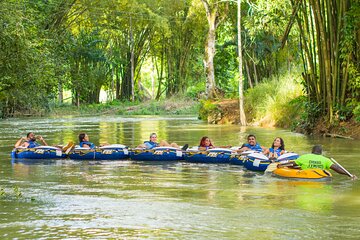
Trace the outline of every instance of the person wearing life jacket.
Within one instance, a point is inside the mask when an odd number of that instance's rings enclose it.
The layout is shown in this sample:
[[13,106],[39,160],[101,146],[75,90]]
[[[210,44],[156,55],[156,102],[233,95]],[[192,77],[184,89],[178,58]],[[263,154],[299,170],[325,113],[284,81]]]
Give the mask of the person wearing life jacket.
[[155,133],[151,133],[149,139],[149,141],[143,141],[145,142],[137,147],[141,147],[140,148],[152,149],[159,146],[159,143],[157,141],[157,134]]
[[278,164],[277,167],[279,168],[283,167],[300,168],[303,170],[312,169],[316,169],[329,170],[331,169],[340,174],[346,175],[350,177],[354,180],[358,177],[347,172],[341,167],[337,164],[332,162],[328,157],[322,156],[322,146],[320,145],[315,145],[312,149],[312,153],[308,154],[301,155],[299,158],[291,162],[287,163]]
[[15,148],[19,147],[34,148],[38,146],[40,146],[40,144],[36,142],[37,140],[41,141],[42,145],[47,146],[49,146],[48,145],[42,136],[34,136],[36,135],[32,132],[28,132],[26,137],[22,137],[16,142],[15,147]]
[[256,138],[255,135],[251,134],[247,136],[248,143],[243,144],[239,150],[238,150],[239,152],[248,151],[253,150],[251,151],[263,152],[266,148],[261,146],[256,142]]
[[269,159],[276,159],[281,155],[285,153],[285,146],[284,141],[282,138],[278,137],[276,137],[273,142],[271,147],[268,149],[264,150],[263,154],[268,155]]
[[[143,141],[145,142],[137,147],[139,148],[152,149],[156,147],[169,146],[176,148],[180,148],[178,144],[174,143],[169,144],[167,141],[163,140],[161,140],[159,144],[157,141],[157,135],[156,133],[152,133],[151,132],[149,141]],[[186,150],[188,148],[188,144],[185,144],[182,148],[182,150]]]
[[211,141],[209,137],[205,136],[201,138],[198,149],[201,150],[206,150],[214,148],[214,146]]
[[83,133],[80,133],[78,137],[79,139],[79,146],[83,148],[95,149],[93,148],[95,148],[95,144],[91,142],[89,142],[89,138],[87,134]]

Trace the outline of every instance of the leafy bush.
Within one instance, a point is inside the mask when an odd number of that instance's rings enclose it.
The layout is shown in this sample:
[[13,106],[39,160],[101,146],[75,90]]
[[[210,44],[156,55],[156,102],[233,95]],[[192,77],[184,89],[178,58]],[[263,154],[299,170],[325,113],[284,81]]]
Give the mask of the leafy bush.
[[360,123],[360,104],[359,102],[355,108],[354,108],[353,112],[355,121],[359,123]]
[[199,115],[199,119],[206,120],[208,119],[208,115],[209,115],[214,111],[216,111],[217,107],[212,101],[208,100],[201,100],[200,103]]
[[267,119],[275,123],[276,126],[288,127],[294,119],[296,119],[295,115],[300,115],[299,109],[294,109],[294,104],[299,104],[303,101],[301,100],[290,102],[302,95],[302,88],[297,79],[293,75],[285,74],[279,77],[274,77],[270,79],[265,79],[264,81],[253,88],[248,90],[245,94],[245,109],[247,113],[248,122],[255,121],[262,121],[263,119]]
[[321,115],[321,103],[315,102],[309,102],[307,97],[306,99],[305,95],[300,97],[290,102],[289,108],[292,108],[294,112],[292,121],[291,125],[291,129],[293,130],[299,127],[305,130],[305,132],[310,132],[314,127],[318,120]]
[[205,85],[205,81],[199,81],[201,82],[197,82],[195,85],[188,87],[188,88],[186,92],[186,96],[191,98],[194,99],[199,99],[203,92],[204,94]]

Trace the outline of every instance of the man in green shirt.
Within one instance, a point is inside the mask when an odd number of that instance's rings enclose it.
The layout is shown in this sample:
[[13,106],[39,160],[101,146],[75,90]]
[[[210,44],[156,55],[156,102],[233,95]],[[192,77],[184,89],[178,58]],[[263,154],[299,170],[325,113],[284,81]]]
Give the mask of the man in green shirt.
[[352,178],[352,179],[356,179],[358,178],[354,175],[350,175],[341,167],[337,164],[333,163],[330,159],[325,157],[321,155],[322,153],[322,147],[319,145],[315,145],[312,149],[312,153],[310,154],[305,154],[301,156],[293,162],[281,164],[278,165],[278,167],[286,166],[289,167],[295,167],[293,168],[299,167],[303,170],[310,169],[316,169],[329,170],[331,169],[340,174],[343,174],[348,176]]

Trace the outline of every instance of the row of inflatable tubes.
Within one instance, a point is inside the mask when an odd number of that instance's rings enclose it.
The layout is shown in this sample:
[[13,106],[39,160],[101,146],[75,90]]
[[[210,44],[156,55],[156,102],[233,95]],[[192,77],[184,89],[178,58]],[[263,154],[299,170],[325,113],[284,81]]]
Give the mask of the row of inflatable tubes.
[[[34,148],[14,148],[11,154],[13,159],[60,159],[69,158],[73,160],[118,160],[129,159],[137,161],[184,161],[193,163],[228,164],[243,165],[247,170],[258,171],[265,171],[272,162],[268,157],[261,153],[253,151],[237,152],[240,147],[224,148],[219,148],[209,149],[205,151],[201,151],[196,147],[189,148],[185,151],[181,149],[170,147],[157,147],[152,149],[134,148],[128,148],[127,146],[119,144],[114,144],[92,149],[76,147],[67,153],[60,148],[49,146],[41,146]],[[290,178],[320,179],[331,178],[331,173],[321,170],[299,170],[284,168],[279,168],[272,172],[279,176]],[[285,153],[275,160],[282,163],[296,159],[300,156],[295,153]]]

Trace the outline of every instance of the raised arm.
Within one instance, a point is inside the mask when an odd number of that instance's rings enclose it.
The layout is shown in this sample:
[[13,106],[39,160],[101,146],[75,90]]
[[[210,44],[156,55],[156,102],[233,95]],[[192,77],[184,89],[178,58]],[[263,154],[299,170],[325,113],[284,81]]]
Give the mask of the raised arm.
[[15,148],[20,147],[23,143],[23,142],[27,140],[25,137],[21,137],[17,142],[16,141]]
[[38,136],[38,139],[41,141],[44,146],[48,146],[48,145],[42,136]]

